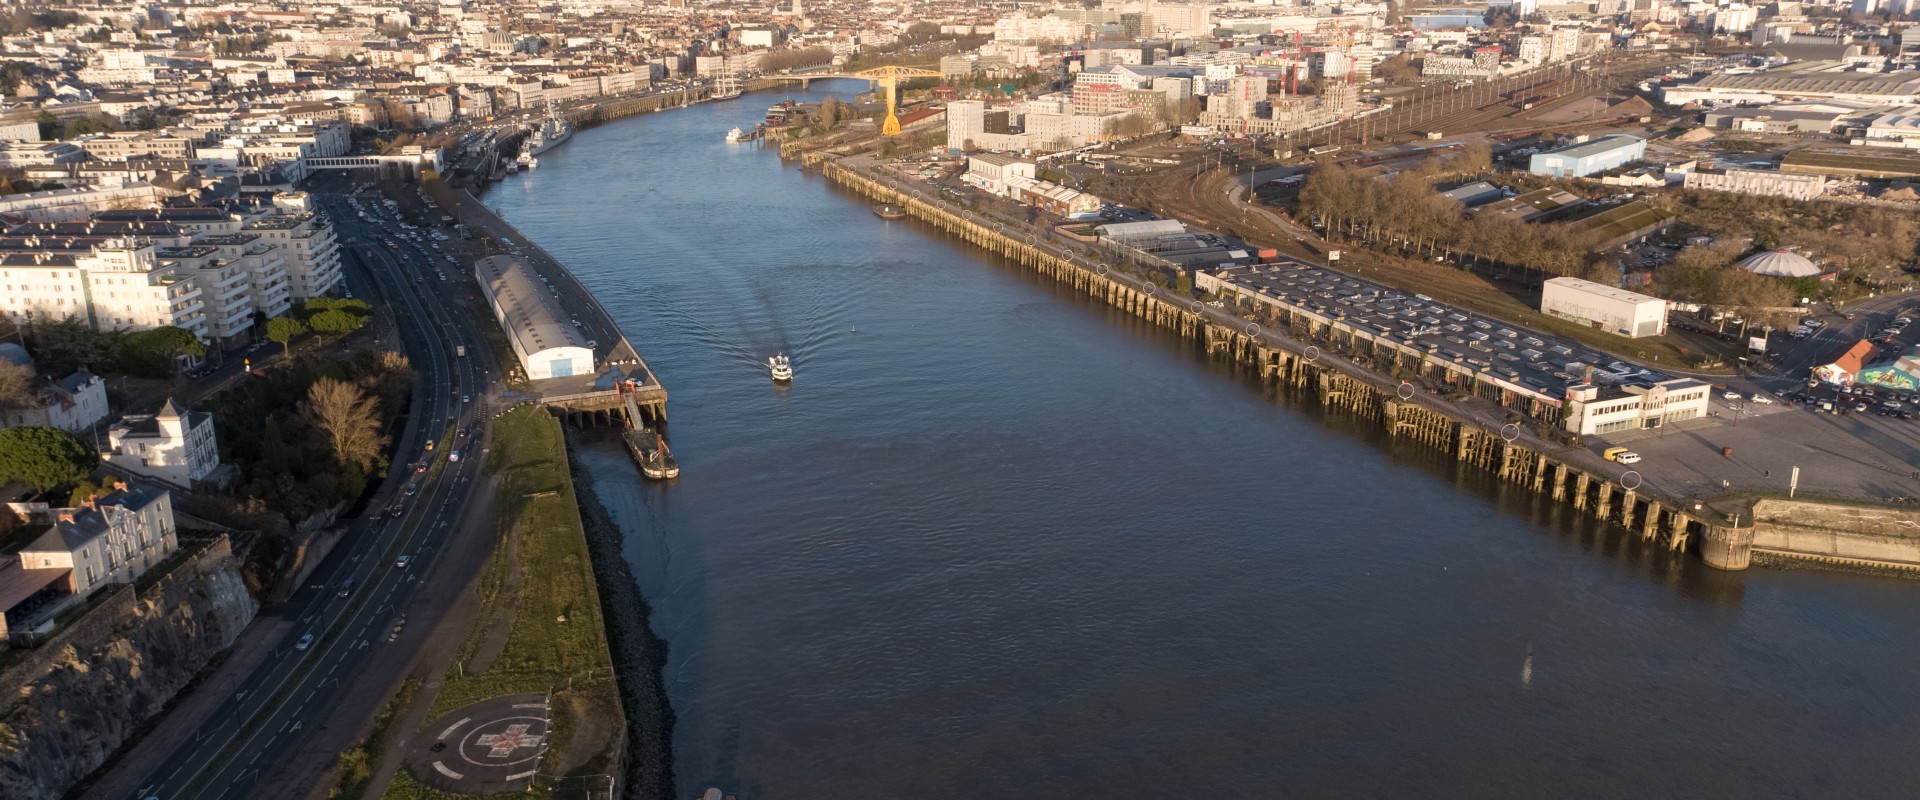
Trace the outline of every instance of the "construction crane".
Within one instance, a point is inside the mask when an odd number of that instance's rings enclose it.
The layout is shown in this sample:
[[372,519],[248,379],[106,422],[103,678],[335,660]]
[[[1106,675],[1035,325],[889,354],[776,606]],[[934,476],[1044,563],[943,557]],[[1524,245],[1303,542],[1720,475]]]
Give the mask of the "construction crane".
[[881,131],[884,136],[897,136],[902,132],[896,113],[896,91],[899,80],[922,77],[943,78],[942,72],[907,67],[885,66],[854,72],[853,77],[869,80],[870,85],[885,91],[886,115]]

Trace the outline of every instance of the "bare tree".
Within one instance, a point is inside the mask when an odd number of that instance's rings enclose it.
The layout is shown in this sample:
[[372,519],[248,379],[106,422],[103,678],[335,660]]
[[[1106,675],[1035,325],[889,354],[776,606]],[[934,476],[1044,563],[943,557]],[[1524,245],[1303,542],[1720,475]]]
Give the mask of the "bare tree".
[[37,407],[41,402],[36,388],[36,379],[32,370],[26,366],[7,361],[0,361],[0,411],[7,411]]
[[380,431],[378,399],[369,396],[356,384],[322,377],[311,386],[303,410],[316,425],[328,435],[336,458],[342,465],[353,464],[367,469],[377,458],[388,440]]

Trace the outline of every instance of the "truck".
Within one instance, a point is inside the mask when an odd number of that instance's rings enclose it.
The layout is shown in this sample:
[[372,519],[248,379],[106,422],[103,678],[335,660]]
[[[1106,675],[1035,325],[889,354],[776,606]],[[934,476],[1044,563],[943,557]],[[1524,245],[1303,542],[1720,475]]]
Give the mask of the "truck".
[[466,349],[464,345],[457,345],[455,351],[456,357],[464,357],[466,354]]

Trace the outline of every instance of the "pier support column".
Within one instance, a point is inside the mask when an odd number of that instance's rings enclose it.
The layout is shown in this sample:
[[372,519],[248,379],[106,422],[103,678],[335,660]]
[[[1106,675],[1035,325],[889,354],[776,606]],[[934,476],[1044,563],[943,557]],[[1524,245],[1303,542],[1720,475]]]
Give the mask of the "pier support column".
[[1746,570],[1750,565],[1751,550],[1754,534],[1751,524],[1744,527],[1736,527],[1732,524],[1722,525],[1707,525],[1701,548],[1702,559],[1710,566],[1718,569],[1732,571]]
[[1556,463],[1550,466],[1552,473],[1552,499],[1556,501],[1563,501],[1566,496],[1566,484],[1568,468],[1563,464]]
[[1588,500],[1588,493],[1590,486],[1591,476],[1583,472],[1574,472],[1574,492],[1573,503],[1575,508],[1579,510],[1585,510]]
[[1621,510],[1619,522],[1622,527],[1631,530],[1633,526],[1637,502],[1635,490],[1623,490],[1621,504]]
[[1646,505],[1646,509],[1643,515],[1641,526],[1641,533],[1644,541],[1651,541],[1657,536],[1660,519],[1663,510],[1661,505],[1654,501],[1649,501]]
[[1596,518],[1604,521],[1609,518],[1613,492],[1613,487],[1611,483],[1606,481],[1600,481],[1597,488],[1597,497]]

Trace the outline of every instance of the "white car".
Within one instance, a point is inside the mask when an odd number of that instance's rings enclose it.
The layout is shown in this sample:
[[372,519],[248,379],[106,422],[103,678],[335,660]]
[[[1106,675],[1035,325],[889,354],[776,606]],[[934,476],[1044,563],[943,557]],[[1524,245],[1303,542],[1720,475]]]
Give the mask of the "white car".
[[305,651],[311,646],[315,638],[314,634],[309,633],[302,636],[298,641],[295,646],[296,651]]
[[395,562],[395,567],[401,569],[407,568],[410,564],[412,559],[410,555],[402,555],[397,558]]
[[1737,401],[1743,399],[1743,396],[1737,392],[1732,391],[1727,391],[1723,392],[1723,398],[1730,401]]
[[1771,398],[1763,394],[1757,392],[1752,395],[1752,402],[1758,404],[1769,405],[1774,404],[1775,401]]

